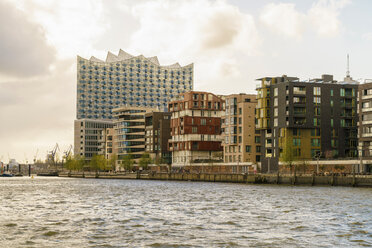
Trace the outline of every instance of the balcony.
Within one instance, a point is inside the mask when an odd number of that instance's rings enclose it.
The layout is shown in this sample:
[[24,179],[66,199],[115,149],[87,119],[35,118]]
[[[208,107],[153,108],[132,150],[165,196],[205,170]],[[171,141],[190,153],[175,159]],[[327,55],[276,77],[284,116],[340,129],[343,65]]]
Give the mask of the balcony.
[[362,97],[363,101],[365,99],[372,99],[372,95],[363,95]]
[[256,89],[260,89],[261,88],[270,86],[270,81],[264,81],[260,83],[257,83],[256,85]]
[[368,112],[372,111],[372,108],[362,108],[362,112]]
[[362,121],[362,123],[363,125],[372,124],[372,120],[364,120],[366,121]]
[[306,90],[295,90],[294,88],[293,93],[293,94],[306,95]]

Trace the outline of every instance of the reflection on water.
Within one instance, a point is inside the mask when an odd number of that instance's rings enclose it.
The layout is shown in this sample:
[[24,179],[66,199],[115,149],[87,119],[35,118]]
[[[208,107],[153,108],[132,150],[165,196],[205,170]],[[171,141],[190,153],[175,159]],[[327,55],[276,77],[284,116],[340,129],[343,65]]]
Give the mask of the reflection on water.
[[301,187],[210,183],[125,180],[44,178],[36,177],[35,179],[25,178],[1,178],[0,219],[0,247],[163,247],[240,247],[244,246],[257,247],[353,247],[372,246],[372,189],[333,187]]

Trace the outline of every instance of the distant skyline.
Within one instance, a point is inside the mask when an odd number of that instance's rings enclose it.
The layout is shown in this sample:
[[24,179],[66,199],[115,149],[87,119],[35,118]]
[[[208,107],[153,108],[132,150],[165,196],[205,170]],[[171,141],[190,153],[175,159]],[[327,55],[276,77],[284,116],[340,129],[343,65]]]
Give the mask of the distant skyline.
[[76,56],[104,58],[109,50],[115,54],[121,49],[132,54],[142,54],[147,57],[158,56],[160,64],[170,64],[178,62],[183,66],[194,62],[194,89],[208,91],[216,94],[255,93],[256,78],[281,75],[296,76],[303,80],[319,77],[323,74],[332,74],[339,82],[346,74],[346,55],[350,54],[350,75],[357,80],[372,78],[370,58],[372,58],[372,2],[367,0],[267,1],[227,0],[223,1],[201,0],[154,1],[96,0],[63,1],[55,0],[0,0],[0,117],[0,160],[7,162],[8,156],[21,162],[32,161],[38,148],[38,158],[45,159],[46,152],[58,142],[63,151],[73,142],[73,124],[76,114]]

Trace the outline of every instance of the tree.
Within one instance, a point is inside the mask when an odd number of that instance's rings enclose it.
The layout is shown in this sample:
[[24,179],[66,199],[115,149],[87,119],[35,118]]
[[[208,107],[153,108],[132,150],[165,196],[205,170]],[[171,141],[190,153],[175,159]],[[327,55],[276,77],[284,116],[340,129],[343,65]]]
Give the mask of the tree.
[[148,166],[152,161],[152,159],[150,157],[149,153],[143,153],[139,161],[139,165],[145,170],[147,170]]
[[71,155],[66,158],[65,168],[71,171],[74,170],[79,171],[83,169],[84,163],[84,157],[79,155],[71,156]]
[[287,137],[286,138],[285,145],[281,154],[280,159],[281,162],[285,163],[286,167],[287,167],[290,169],[291,173],[294,166],[295,166],[294,162],[295,160],[294,149],[292,140]]
[[91,169],[96,171],[96,172],[100,170],[105,170],[107,165],[107,161],[103,155],[93,155],[93,156],[90,162],[90,167]]
[[110,166],[113,171],[117,170],[116,169],[117,156],[114,152],[111,156],[111,157],[108,162],[109,168]]
[[74,170],[75,166],[75,160],[70,154],[67,158],[66,156],[66,162],[64,166],[64,167],[70,171]]
[[134,164],[133,157],[131,153],[127,153],[129,154],[124,155],[123,160],[121,165],[123,166],[126,171],[128,171],[132,170],[133,164]]

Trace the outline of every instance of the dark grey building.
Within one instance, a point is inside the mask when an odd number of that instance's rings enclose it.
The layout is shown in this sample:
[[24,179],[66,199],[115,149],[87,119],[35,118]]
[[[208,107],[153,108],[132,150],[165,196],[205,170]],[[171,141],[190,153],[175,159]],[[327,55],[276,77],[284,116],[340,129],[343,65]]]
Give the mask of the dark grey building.
[[150,153],[151,157],[161,163],[171,164],[172,158],[171,153],[168,149],[168,140],[171,139],[171,131],[170,127],[171,113],[167,112],[152,112],[145,115],[145,151]]
[[261,130],[261,142],[262,150],[261,169],[264,173],[277,171],[279,161],[297,160],[310,160],[317,157],[326,158],[342,158],[357,157],[357,98],[358,84],[351,80],[336,82],[331,75],[324,75],[320,78],[307,81],[301,81],[296,77],[289,77],[285,75],[281,77],[267,77],[259,79],[260,83],[257,87],[258,95],[258,101],[256,109],[256,128]]

